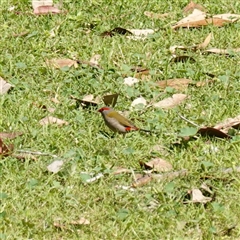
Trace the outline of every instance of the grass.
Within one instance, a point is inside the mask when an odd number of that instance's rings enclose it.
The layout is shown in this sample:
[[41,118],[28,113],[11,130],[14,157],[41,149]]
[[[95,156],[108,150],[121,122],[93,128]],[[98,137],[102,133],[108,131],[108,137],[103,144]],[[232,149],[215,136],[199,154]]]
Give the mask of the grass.
[[[189,2],[183,1],[177,4],[169,1],[123,1],[119,2],[105,1],[64,1],[64,8],[69,12],[65,15],[43,16],[37,17],[24,12],[31,12],[31,5],[26,1],[13,1],[3,1],[0,8],[2,25],[0,48],[0,75],[14,86],[13,90],[0,98],[1,119],[0,131],[22,131],[24,135],[13,140],[16,149],[27,149],[55,154],[65,161],[63,169],[57,174],[52,174],[47,171],[47,166],[55,160],[50,156],[39,156],[37,161],[26,160],[22,162],[10,156],[2,159],[0,163],[1,188],[0,195],[0,239],[236,239],[240,238],[239,221],[240,199],[239,192],[240,186],[238,173],[223,175],[220,169],[239,165],[239,143],[232,141],[202,138],[177,147],[171,147],[179,131],[190,124],[179,119],[178,112],[196,123],[211,126],[229,117],[233,117],[239,114],[239,56],[227,57],[216,55],[205,55],[189,52],[197,63],[169,63],[170,58],[169,47],[175,45],[191,46],[202,42],[211,31],[215,35],[209,46],[221,48],[239,48],[239,22],[220,28],[209,26],[193,30],[181,29],[172,32],[170,25],[182,18],[182,8]],[[128,134],[125,138],[118,136],[111,138],[105,137],[100,131],[108,131],[96,109],[92,108],[87,110],[75,107],[75,101],[70,98],[70,94],[80,98],[87,94],[102,96],[108,93],[119,92],[119,99],[115,108],[119,110],[129,110],[132,100],[141,95],[149,102],[161,92],[152,83],[163,79],[185,77],[198,81],[207,79],[205,72],[214,73],[216,77],[216,83],[201,88],[191,87],[182,92],[191,96],[185,103],[174,109],[166,111],[150,108],[140,116],[138,110],[132,110],[130,115],[140,127],[159,130],[159,134],[148,135],[137,133]],[[174,170],[188,169],[188,176],[170,181],[154,182],[133,191],[119,189],[115,186],[128,186],[133,182],[132,176],[124,174],[116,176],[108,174],[112,166],[121,166],[141,172],[139,161],[147,161],[156,156],[163,158],[172,163]],[[75,58],[89,60],[94,54],[100,54],[103,71],[98,71],[86,66],[61,70],[51,69],[45,66],[45,59],[60,58]],[[144,41],[133,41],[121,36],[110,38],[100,38],[100,33],[117,27],[160,29],[150,38]],[[126,67],[141,65],[152,70],[152,81],[141,82],[133,87],[123,86],[123,75],[128,73]],[[212,190],[213,201],[206,204],[184,204],[187,198],[187,192],[193,188],[199,188],[205,182]],[[240,13],[240,4],[233,1],[204,1],[204,5],[210,13]],[[41,126],[38,121],[49,114],[69,122],[68,126]],[[85,184],[81,172],[94,173],[107,173],[104,177],[92,184]],[[152,20],[143,15],[143,11],[170,12],[171,16],[163,20]],[[89,220],[89,225],[74,226],[71,222],[83,217]],[[55,112],[51,114],[37,107],[33,103],[56,108]],[[164,146],[168,151],[151,151],[154,145]],[[23,14],[17,15],[7,9],[13,5]],[[12,33],[20,33],[25,31],[30,32],[24,37],[12,37]],[[172,95],[171,91],[162,93],[158,101]],[[57,218],[65,228],[60,229],[53,225]],[[61,104],[55,104],[50,100],[56,96]],[[217,152],[212,150],[212,146],[217,148]],[[228,230],[237,223],[235,228]]]

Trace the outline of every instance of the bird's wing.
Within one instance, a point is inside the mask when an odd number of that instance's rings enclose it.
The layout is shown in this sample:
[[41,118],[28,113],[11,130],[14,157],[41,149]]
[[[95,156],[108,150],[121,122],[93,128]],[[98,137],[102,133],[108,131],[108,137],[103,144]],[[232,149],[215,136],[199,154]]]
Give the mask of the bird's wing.
[[118,120],[123,126],[128,127],[135,127],[135,125],[130,121],[118,113],[116,112],[110,112],[109,114],[108,112],[108,117],[113,118],[117,118]]

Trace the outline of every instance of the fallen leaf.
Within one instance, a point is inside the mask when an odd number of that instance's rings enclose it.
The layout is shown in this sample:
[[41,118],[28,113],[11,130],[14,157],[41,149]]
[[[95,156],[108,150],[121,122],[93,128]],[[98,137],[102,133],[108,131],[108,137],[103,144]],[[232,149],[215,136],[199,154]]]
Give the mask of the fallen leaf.
[[90,223],[91,222],[87,219],[83,217],[82,216],[79,220],[71,221],[70,224],[75,225],[89,225]]
[[136,67],[132,67],[130,70],[133,72],[135,72],[139,73],[149,71],[149,69],[139,66],[134,66]]
[[147,184],[152,181],[152,177],[149,173],[148,175],[143,175],[140,177],[136,179],[136,181],[132,184],[132,188],[133,187],[135,188],[140,187]]
[[190,28],[191,27],[198,27],[205,26],[211,24],[218,27],[222,27],[223,26],[227,23],[232,23],[236,21],[240,18],[240,15],[234,14],[223,14],[215,15],[211,17],[207,18],[206,13],[201,11],[197,9],[194,9],[192,13],[175,24],[172,28],[175,29],[182,27]]
[[197,46],[198,49],[205,49],[209,44],[212,38],[212,33],[210,33],[206,38],[203,43],[201,43],[198,45]]
[[129,173],[133,172],[129,169],[122,167],[116,167],[114,168],[112,173],[115,175],[118,175],[124,173]]
[[187,175],[188,173],[186,169],[184,169],[179,171],[173,172],[169,172],[161,174],[153,174],[151,175],[153,179],[160,180],[170,180],[174,179],[178,177],[182,177]]
[[150,34],[153,34],[154,32],[154,30],[150,29],[129,29],[129,30],[133,35],[138,36],[146,36]]
[[198,4],[193,2],[194,1],[190,1],[190,2],[183,10],[184,13],[192,12],[194,9],[197,9],[204,12],[207,10],[202,6]]
[[132,34],[129,30],[119,27],[117,27],[112,30],[103,32],[101,35],[103,37],[112,37],[116,35],[116,34],[125,35],[127,34],[132,35]]
[[12,154],[12,158],[13,157],[19,160],[24,161],[25,161],[26,159],[35,161],[38,159],[36,157],[31,154],[27,153],[21,153],[19,154]]
[[157,85],[161,88],[165,89],[166,87],[170,87],[174,88],[178,90],[183,90],[187,88],[190,82],[191,84],[192,82],[192,80],[191,79],[181,78],[176,78],[174,79],[163,80],[158,82],[157,81]]
[[0,78],[0,94],[5,94],[9,91],[12,86],[12,85],[7,82],[1,77]]
[[195,84],[197,88],[198,87],[202,87],[209,84],[214,83],[214,82],[213,78],[212,80],[208,80],[208,79],[204,81],[200,81]]
[[16,37],[22,37],[28,35],[29,31],[24,31],[26,32],[16,33],[11,36]]
[[50,98],[52,99],[50,100],[56,104],[59,104],[61,102],[57,99],[56,95],[54,98]]
[[240,52],[240,48],[232,49],[223,49],[215,48],[211,48],[206,50],[203,52],[210,53],[211,53],[223,55],[229,55],[233,53],[238,53]]
[[54,59],[48,60],[47,58],[46,63],[49,66],[51,66],[55,68],[71,67],[74,66],[76,69],[78,66],[77,61],[69,59]]
[[0,137],[0,156],[1,156],[5,157],[10,155],[13,151],[14,148],[12,144],[8,145],[4,144],[4,143]]
[[148,162],[140,163],[140,165],[142,165],[147,169],[151,169],[158,172],[164,172],[172,170],[172,168],[173,168],[171,164],[165,160],[164,160],[160,158],[155,158],[153,159]]
[[118,97],[118,94],[116,93],[114,94],[112,94],[103,96],[103,102],[104,102],[106,106],[110,106],[114,107],[116,105]]
[[173,96],[165,99],[161,101],[154,104],[153,105],[154,107],[166,109],[172,108],[180,104],[186,99],[187,95],[185,94],[174,94]]
[[55,160],[55,161],[48,165],[47,167],[48,171],[53,172],[51,173],[55,173],[59,172],[64,163],[62,160]]
[[[222,131],[225,133],[228,133],[228,130],[231,128],[236,128],[236,129],[240,128],[240,115],[237,116],[233,118],[229,118],[222,122],[217,124],[217,125],[214,126],[214,128]],[[1,138],[1,133],[0,136]]]
[[32,5],[33,9],[35,9],[41,6],[52,6],[53,4],[53,0],[32,0]]
[[142,97],[138,97],[140,98],[135,99],[131,104],[132,107],[136,107],[138,105],[142,105],[146,106],[147,105],[147,101]]
[[186,55],[181,55],[183,56],[174,56],[171,60],[171,62],[176,62],[174,63],[179,62],[190,62],[191,63],[196,62],[194,58]]
[[103,68],[98,64],[94,63],[90,61],[78,60],[75,61],[79,64],[86,65],[87,65],[91,67],[99,70]]
[[92,64],[97,65],[99,64],[99,60],[101,59],[101,55],[99,54],[95,54],[97,55],[92,56],[89,62]]
[[57,7],[53,6],[40,6],[36,8],[35,8],[33,13],[36,15],[40,15],[53,14],[58,14],[64,12]]
[[70,97],[75,100],[76,100],[77,104],[77,107],[81,106],[82,108],[83,106],[83,109],[90,107],[94,107],[98,106],[99,102],[100,101],[96,98],[94,101],[94,97],[91,93],[90,95],[87,95],[82,98],[84,99],[80,99],[73,96]]
[[39,122],[41,125],[56,124],[60,126],[64,125],[68,125],[69,123],[65,121],[51,116],[48,116],[44,118],[39,121]]
[[23,135],[23,133],[21,132],[10,132],[12,133],[6,132],[0,132],[0,138],[3,139],[13,139],[19,136]]
[[224,132],[217,129],[213,127],[203,127],[199,129],[197,133],[201,134],[203,136],[216,137],[221,138],[225,138],[230,139],[231,137],[231,136],[225,133]]
[[161,14],[147,11],[145,11],[144,14],[146,16],[153,19],[159,19],[164,18],[170,15],[170,13],[165,13]]
[[192,198],[191,200],[186,202],[187,203],[206,203],[212,201],[212,198],[210,197],[205,197],[199,189],[192,189],[189,193],[191,194]]
[[139,82],[140,81],[136,78],[132,77],[126,77],[128,78],[124,78],[124,84],[129,86],[133,86],[134,84]]
[[185,50],[185,51],[189,49],[189,47],[180,46],[178,45],[173,45],[175,46],[171,46],[169,49],[169,51],[173,54],[175,54],[177,49],[184,50]]

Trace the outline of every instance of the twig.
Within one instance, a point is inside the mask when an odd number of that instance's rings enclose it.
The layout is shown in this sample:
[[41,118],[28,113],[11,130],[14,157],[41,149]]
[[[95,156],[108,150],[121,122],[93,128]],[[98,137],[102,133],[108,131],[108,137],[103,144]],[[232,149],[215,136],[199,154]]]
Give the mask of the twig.
[[59,157],[57,155],[53,155],[49,153],[44,153],[39,151],[35,151],[23,150],[16,150],[17,152],[30,154],[35,155],[48,156],[55,157],[53,158]]
[[196,127],[200,128],[200,126],[193,122],[189,120],[183,116],[178,113],[178,116],[187,122],[191,124]]

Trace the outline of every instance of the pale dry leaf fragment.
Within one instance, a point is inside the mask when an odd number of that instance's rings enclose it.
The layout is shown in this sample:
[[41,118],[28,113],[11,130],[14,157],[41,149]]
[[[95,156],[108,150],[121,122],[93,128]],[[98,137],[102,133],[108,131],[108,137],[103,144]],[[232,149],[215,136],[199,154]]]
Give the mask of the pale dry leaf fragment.
[[0,78],[0,94],[6,94],[12,87],[12,85],[7,82],[1,77]]
[[170,15],[170,13],[163,13],[163,14],[151,12],[149,11],[145,11],[144,14],[146,16],[153,19],[159,19],[164,18]]
[[218,19],[217,18],[227,21],[232,22],[232,23],[240,19],[240,15],[239,14],[235,14],[227,13],[226,14],[222,14],[214,15],[213,18],[214,18]]
[[133,86],[134,84],[139,82],[140,81],[136,78],[132,77],[126,77],[128,78],[124,78],[124,84],[129,86]]
[[222,122],[217,124],[218,125],[216,125],[213,127],[219,130],[221,130],[226,133],[227,133],[229,129],[233,127],[234,128],[239,128],[240,126],[240,115],[237,116],[233,118],[229,118]]
[[65,121],[51,116],[48,116],[44,118],[39,121],[40,124],[42,125],[55,124],[60,126],[64,125],[68,125],[69,123]]
[[115,93],[116,94],[111,94],[103,96],[103,102],[104,102],[106,106],[110,106],[114,107],[116,105],[118,97],[119,94]]
[[150,34],[153,34],[154,32],[154,30],[150,29],[128,29],[128,31],[130,31],[133,35],[138,36],[146,36]]
[[0,138],[3,139],[13,139],[19,136],[23,135],[23,133],[21,132],[0,132]]
[[192,13],[186,17],[177,22],[172,28],[175,29],[181,27],[189,27],[193,26],[193,23],[197,23],[197,22],[205,20],[206,16],[206,13],[200,10],[196,9],[194,9]]
[[36,8],[35,8],[33,13],[36,15],[40,15],[53,14],[57,14],[62,13],[62,10],[58,9],[58,7],[52,6],[40,6]]
[[90,95],[85,95],[82,100],[87,101],[91,101],[89,102],[93,101],[94,97],[94,95],[92,94],[88,94]]
[[187,51],[186,50],[190,48],[179,45],[173,45],[175,46],[171,46],[169,49],[169,51],[173,54],[175,54],[177,49],[183,50]]
[[232,49],[223,49],[215,48],[211,48],[204,51],[207,53],[211,53],[223,55],[228,55],[232,52],[234,53],[238,53],[240,52],[240,48]]
[[211,197],[207,197],[203,195],[201,191],[198,189],[193,189],[190,191],[192,198],[190,202],[195,203],[206,203],[211,201],[212,199]]
[[161,88],[165,89],[166,87],[170,87],[174,88],[178,90],[183,90],[187,88],[190,83],[192,83],[192,80],[191,79],[181,78],[177,78],[173,79],[164,80],[157,82],[157,85]]
[[87,219],[83,217],[82,216],[79,220],[71,221],[70,223],[74,225],[89,225],[90,223],[91,222]]
[[62,160],[55,160],[55,161],[48,165],[47,167],[48,171],[53,172],[51,173],[55,173],[59,172],[64,163]]
[[32,0],[32,5],[33,9],[35,9],[41,6],[53,6],[53,1],[51,0]]
[[98,65],[101,58],[101,55],[99,54],[95,54],[97,55],[92,56],[89,62],[92,64]]
[[137,107],[135,106],[140,105],[146,106],[147,104],[147,102],[145,98],[141,97],[140,97],[136,99],[131,103],[132,108],[133,107]]
[[46,62],[47,65],[55,68],[71,67],[74,66],[76,69],[78,66],[77,61],[70,59],[47,59]]
[[129,173],[133,172],[129,169],[122,167],[116,167],[114,168],[112,173],[115,175],[118,175],[124,173]]
[[151,169],[157,172],[164,172],[172,170],[173,168],[171,164],[165,160],[160,158],[155,158],[153,159],[148,162],[144,162],[144,167],[147,169]]
[[97,174],[96,176],[86,180],[85,182],[87,183],[91,183],[96,181],[104,176],[104,174],[102,173]]
[[209,44],[212,38],[212,33],[210,33],[206,38],[203,43],[201,43],[198,45],[197,46],[198,49],[205,49]]
[[185,94],[174,94],[173,96],[165,99],[154,104],[153,105],[154,107],[159,108],[167,109],[172,108],[182,103],[187,97],[187,95]]

